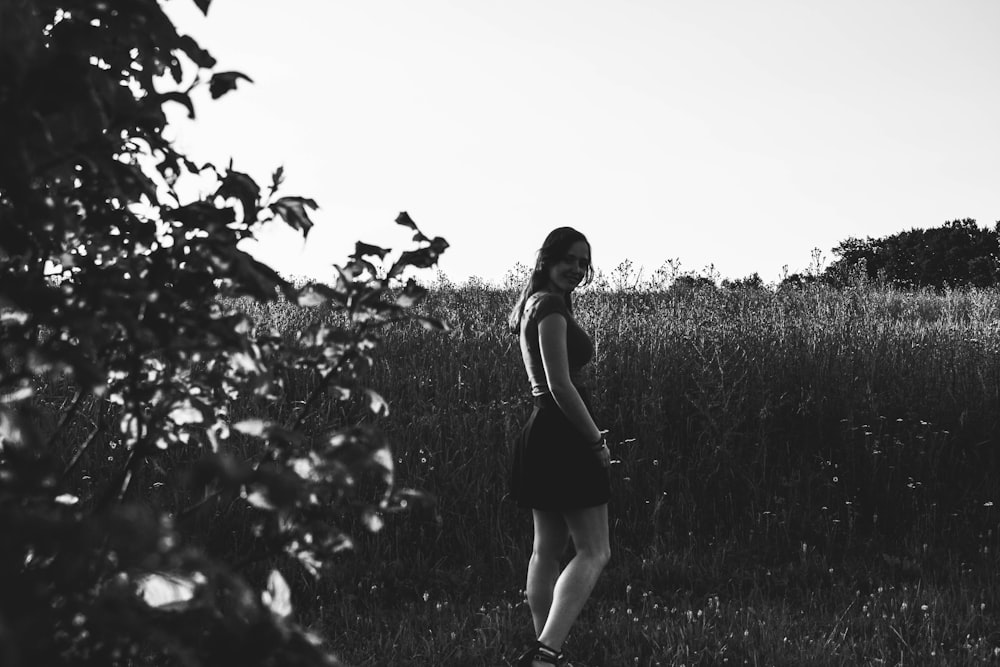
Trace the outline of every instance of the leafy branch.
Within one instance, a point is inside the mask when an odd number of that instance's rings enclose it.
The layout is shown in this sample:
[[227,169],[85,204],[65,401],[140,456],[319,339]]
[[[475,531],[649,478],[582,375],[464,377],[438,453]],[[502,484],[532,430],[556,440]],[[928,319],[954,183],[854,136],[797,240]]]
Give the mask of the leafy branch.
[[[352,542],[345,527],[357,522],[376,531],[383,517],[424,498],[418,491],[397,488],[389,442],[365,423],[325,423],[316,408],[328,397],[382,414],[388,403],[361,380],[379,346],[378,329],[408,319],[443,330],[445,323],[413,313],[426,293],[409,274],[433,266],[447,247],[445,239],[425,236],[405,212],[395,221],[413,230],[413,242],[381,274],[375,264],[389,259],[390,250],[360,242],[331,285],[315,283],[298,288],[238,246],[264,224],[286,224],[307,238],[318,206],[312,198],[281,193],[285,169],[276,169],[267,188],[233,166],[196,165],[169,143],[165,105],[181,105],[194,118],[193,91],[206,85],[213,100],[253,81],[242,72],[215,72],[216,59],[189,36],[179,34],[156,0],[16,0],[0,8],[0,409],[0,596],[0,652],[7,664],[218,665],[220,652],[243,665],[337,664],[292,618],[291,593],[277,566],[292,562],[319,577]],[[195,522],[176,525],[222,494],[231,494],[254,540],[245,554],[211,553]],[[319,320],[288,341],[261,330],[238,305],[248,299],[263,303],[283,299],[333,315],[336,321]],[[318,381],[285,426],[231,415],[234,402],[293,400],[285,377],[308,373]],[[68,383],[74,387],[73,400],[58,416],[48,414],[39,394]],[[274,563],[264,590],[254,590],[240,569],[260,559]],[[214,177],[218,186],[205,197],[182,200],[182,179]],[[174,493],[154,498],[145,481],[163,476]],[[93,408],[101,413],[91,428],[79,429]],[[211,522],[231,520],[219,507]],[[210,0],[194,0],[205,13]]]

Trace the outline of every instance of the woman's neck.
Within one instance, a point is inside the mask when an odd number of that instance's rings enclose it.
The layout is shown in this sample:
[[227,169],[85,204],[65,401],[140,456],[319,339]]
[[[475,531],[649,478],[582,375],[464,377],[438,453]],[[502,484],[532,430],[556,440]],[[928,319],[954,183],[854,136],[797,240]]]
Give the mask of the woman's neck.
[[565,298],[566,291],[560,289],[556,286],[550,283],[550,284],[543,287],[538,290],[540,292],[552,294],[561,297]]

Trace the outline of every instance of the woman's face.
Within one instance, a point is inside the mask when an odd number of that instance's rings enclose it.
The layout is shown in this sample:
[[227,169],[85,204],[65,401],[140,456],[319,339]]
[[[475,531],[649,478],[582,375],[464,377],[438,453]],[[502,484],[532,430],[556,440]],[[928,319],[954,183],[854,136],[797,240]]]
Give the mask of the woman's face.
[[584,278],[590,265],[590,248],[586,241],[581,240],[572,244],[562,259],[552,264],[549,269],[549,276],[550,288],[554,291],[561,293],[572,291]]

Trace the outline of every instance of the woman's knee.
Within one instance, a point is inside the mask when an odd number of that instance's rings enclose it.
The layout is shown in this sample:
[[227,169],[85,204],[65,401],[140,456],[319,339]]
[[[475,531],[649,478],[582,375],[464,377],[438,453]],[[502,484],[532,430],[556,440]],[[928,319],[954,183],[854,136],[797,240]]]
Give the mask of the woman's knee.
[[577,549],[577,555],[582,556],[594,564],[602,569],[607,566],[610,561],[611,555],[610,546],[607,544],[594,544],[583,546]]
[[595,557],[597,561],[602,569],[608,565],[610,561],[611,557],[611,551],[609,546],[605,544],[597,553]]
[[536,540],[533,545],[532,554],[533,559],[548,561],[558,561],[562,558],[566,551],[568,544],[568,540]]

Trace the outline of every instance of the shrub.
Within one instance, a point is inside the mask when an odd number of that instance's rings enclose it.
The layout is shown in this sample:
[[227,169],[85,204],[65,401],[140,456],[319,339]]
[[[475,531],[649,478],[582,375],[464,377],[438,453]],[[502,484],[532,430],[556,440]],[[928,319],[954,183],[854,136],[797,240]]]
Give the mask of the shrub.
[[[18,0],[0,5],[0,488],[0,660],[5,666],[74,664],[315,665],[336,663],[317,638],[293,623],[289,567],[316,576],[351,542],[344,528],[355,519],[376,530],[383,516],[421,499],[417,492],[397,489],[386,439],[370,427],[338,418],[356,406],[384,412],[386,401],[361,382],[385,323],[407,318],[426,293],[405,271],[433,266],[447,242],[424,236],[405,212],[396,221],[414,231],[415,246],[380,271],[389,250],[359,243],[334,285],[293,285],[237,247],[261,224],[277,219],[308,235],[315,202],[307,197],[278,196],[284,172],[277,170],[264,190],[245,172],[192,163],[166,140],[164,104],[180,104],[194,114],[189,79],[219,97],[249,78],[238,72],[214,72],[215,59],[190,37],[178,34],[156,0]],[[316,318],[285,337],[257,327],[240,305],[273,303],[278,298],[339,314],[338,325]],[[233,415],[233,406],[263,402],[286,406],[279,420]],[[206,197],[182,201],[177,182],[194,177],[214,179],[215,189]],[[338,414],[319,415],[314,408],[329,393],[345,408]],[[309,375],[308,394],[287,383],[293,372]],[[443,326],[424,316],[425,326]],[[209,0],[195,0],[207,12]]]

